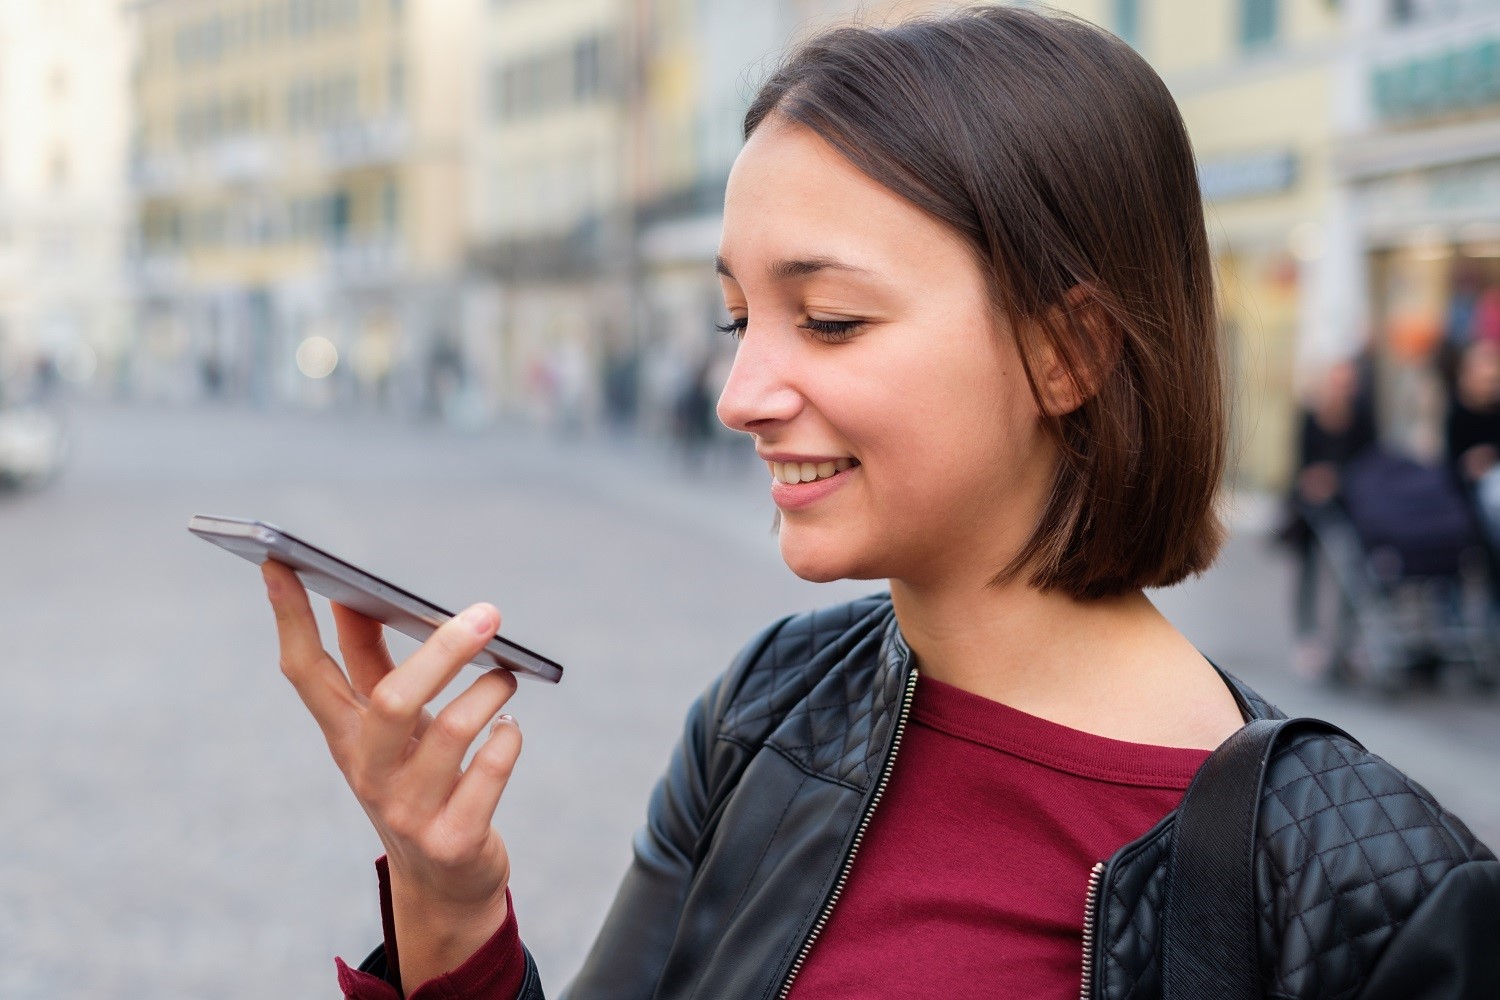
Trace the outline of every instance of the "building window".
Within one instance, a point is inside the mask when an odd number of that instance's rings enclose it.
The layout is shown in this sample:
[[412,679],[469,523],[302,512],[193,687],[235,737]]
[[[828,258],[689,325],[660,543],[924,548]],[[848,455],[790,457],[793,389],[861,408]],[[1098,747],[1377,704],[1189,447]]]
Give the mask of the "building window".
[[393,111],[398,111],[405,105],[406,75],[404,61],[397,55],[391,61],[388,72],[387,93],[387,101],[389,108]]
[[577,43],[574,48],[573,59],[573,99],[581,103],[586,103],[594,100],[600,95],[602,88],[601,46],[599,37],[589,37]]
[[311,5],[309,0],[290,0],[287,12],[287,31],[290,36],[299,37],[307,33],[311,27]]
[[497,120],[504,120],[509,117],[507,100],[510,90],[508,83],[510,74],[507,66],[494,66],[490,68],[488,92],[487,94],[491,117]]
[[1278,31],[1278,0],[1240,0],[1239,34],[1241,46],[1248,49],[1265,47],[1275,41]]
[[348,235],[352,220],[352,199],[347,191],[339,191],[329,197],[327,209],[327,227],[330,240],[337,243],[343,243]]
[[49,159],[48,168],[49,182],[54,189],[61,189],[67,185],[70,174],[70,160],[66,149],[59,147],[53,150]]
[[601,36],[591,36],[579,40],[569,47],[528,57],[493,68],[490,72],[488,101],[492,116],[501,120],[523,118],[545,113],[571,105],[595,103],[605,97],[611,86],[612,69],[608,39]]
[[394,233],[399,229],[400,213],[400,192],[396,181],[387,181],[384,186],[382,194],[382,219],[385,232]]
[[1141,16],[1141,7],[1144,0],[1113,0],[1113,22],[1115,33],[1133,47],[1140,48]]

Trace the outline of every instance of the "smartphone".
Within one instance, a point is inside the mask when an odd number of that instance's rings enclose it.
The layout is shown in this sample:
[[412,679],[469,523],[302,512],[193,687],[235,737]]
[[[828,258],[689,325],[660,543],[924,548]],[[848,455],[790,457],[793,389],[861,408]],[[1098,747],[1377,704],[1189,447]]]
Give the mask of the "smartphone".
[[[258,520],[195,514],[188,523],[188,531],[258,565],[270,559],[290,566],[309,589],[419,641],[424,641],[454,614],[298,538],[274,525]],[[553,683],[560,681],[564,667],[497,634],[471,662],[481,667],[499,667]]]

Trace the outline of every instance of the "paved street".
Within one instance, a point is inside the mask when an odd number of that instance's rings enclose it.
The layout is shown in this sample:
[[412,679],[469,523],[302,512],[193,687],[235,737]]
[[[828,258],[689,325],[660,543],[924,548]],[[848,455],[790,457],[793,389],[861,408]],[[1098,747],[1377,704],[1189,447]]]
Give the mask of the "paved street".
[[[257,571],[184,531],[194,512],[256,516],[279,523],[446,606],[487,598],[503,609],[506,633],[567,665],[560,687],[523,683],[513,709],[526,733],[526,752],[499,814],[515,866],[514,893],[523,933],[554,991],[578,965],[627,859],[630,838],[689,701],[754,630],[780,614],[866,592],[871,584],[810,585],[794,579],[777,558],[763,473],[746,463],[695,475],[655,448],[499,430],[470,434],[354,416],[261,416],[233,410],[93,408],[73,414],[74,455],[66,476],[42,492],[0,496],[0,790],[0,997],[24,1000],[313,997],[335,995],[331,956],[357,961],[379,937],[372,867],[379,847],[300,704],[277,670],[274,633]],[[1492,844],[1500,840],[1500,704],[1446,691],[1398,703],[1313,689],[1287,675],[1286,567],[1253,530],[1259,515],[1249,508],[1219,570],[1159,600],[1202,649],[1295,714],[1320,714],[1342,724],[1427,784]]]

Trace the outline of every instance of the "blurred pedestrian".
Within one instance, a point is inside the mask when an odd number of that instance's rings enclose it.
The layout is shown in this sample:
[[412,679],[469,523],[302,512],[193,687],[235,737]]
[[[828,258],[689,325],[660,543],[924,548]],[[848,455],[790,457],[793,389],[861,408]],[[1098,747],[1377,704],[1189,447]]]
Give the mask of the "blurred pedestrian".
[[714,369],[712,357],[704,357],[692,369],[690,375],[683,383],[676,402],[675,417],[676,438],[685,462],[692,470],[702,470],[714,433],[714,404],[717,393],[711,382]]
[[1471,488],[1500,463],[1500,344],[1481,341],[1472,344],[1462,355],[1454,391],[1446,417],[1446,447],[1448,459],[1460,481]]
[[1318,633],[1318,579],[1321,562],[1311,522],[1325,516],[1329,507],[1338,503],[1344,468],[1376,444],[1377,432],[1370,395],[1363,386],[1357,361],[1344,359],[1328,366],[1316,381],[1299,416],[1297,465],[1286,502],[1284,520],[1276,536],[1292,548],[1299,562],[1293,607],[1296,641],[1293,666],[1301,676],[1321,676],[1327,667],[1330,651]]
[[1492,550],[1500,541],[1500,342],[1482,340],[1472,343],[1462,355],[1445,422],[1447,458],[1457,481],[1474,504],[1484,524]]
[[[768,467],[785,562],[804,579],[885,579],[890,592],[774,623],[699,698],[651,803],[615,905],[568,996],[573,1000],[883,997],[1151,997],[1494,998],[1500,986],[1500,861],[1403,774],[1342,734],[1305,721],[1290,728],[1264,700],[1205,660],[1144,595],[1207,568],[1223,539],[1216,511],[1228,437],[1210,256],[1190,144],[1168,89],[1131,47],[1083,22],[996,4],[886,30],[846,29],[815,37],[773,76],[752,102],[727,190],[717,271],[739,351],[717,407],[724,423],[751,436]],[[266,564],[284,664],[387,850],[380,877],[387,942],[357,971],[339,967],[346,997],[542,997],[509,895],[510,859],[492,820],[520,751],[519,729],[502,710],[516,681],[492,671],[429,717],[421,711],[499,628],[497,609],[476,604],[395,668],[372,621],[335,609],[348,677],[322,649],[309,601],[290,570]],[[470,741],[490,732],[465,767]]]

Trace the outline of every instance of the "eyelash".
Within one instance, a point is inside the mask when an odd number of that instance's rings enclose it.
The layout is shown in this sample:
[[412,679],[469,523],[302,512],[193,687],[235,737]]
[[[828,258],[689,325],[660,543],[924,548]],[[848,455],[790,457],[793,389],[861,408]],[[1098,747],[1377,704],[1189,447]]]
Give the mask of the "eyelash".
[[[828,321],[809,318],[799,327],[813,333],[820,339],[830,343],[842,342],[853,336],[861,325],[861,321]],[[748,324],[748,317],[732,320],[727,324],[716,324],[717,330],[738,340],[742,338]]]

